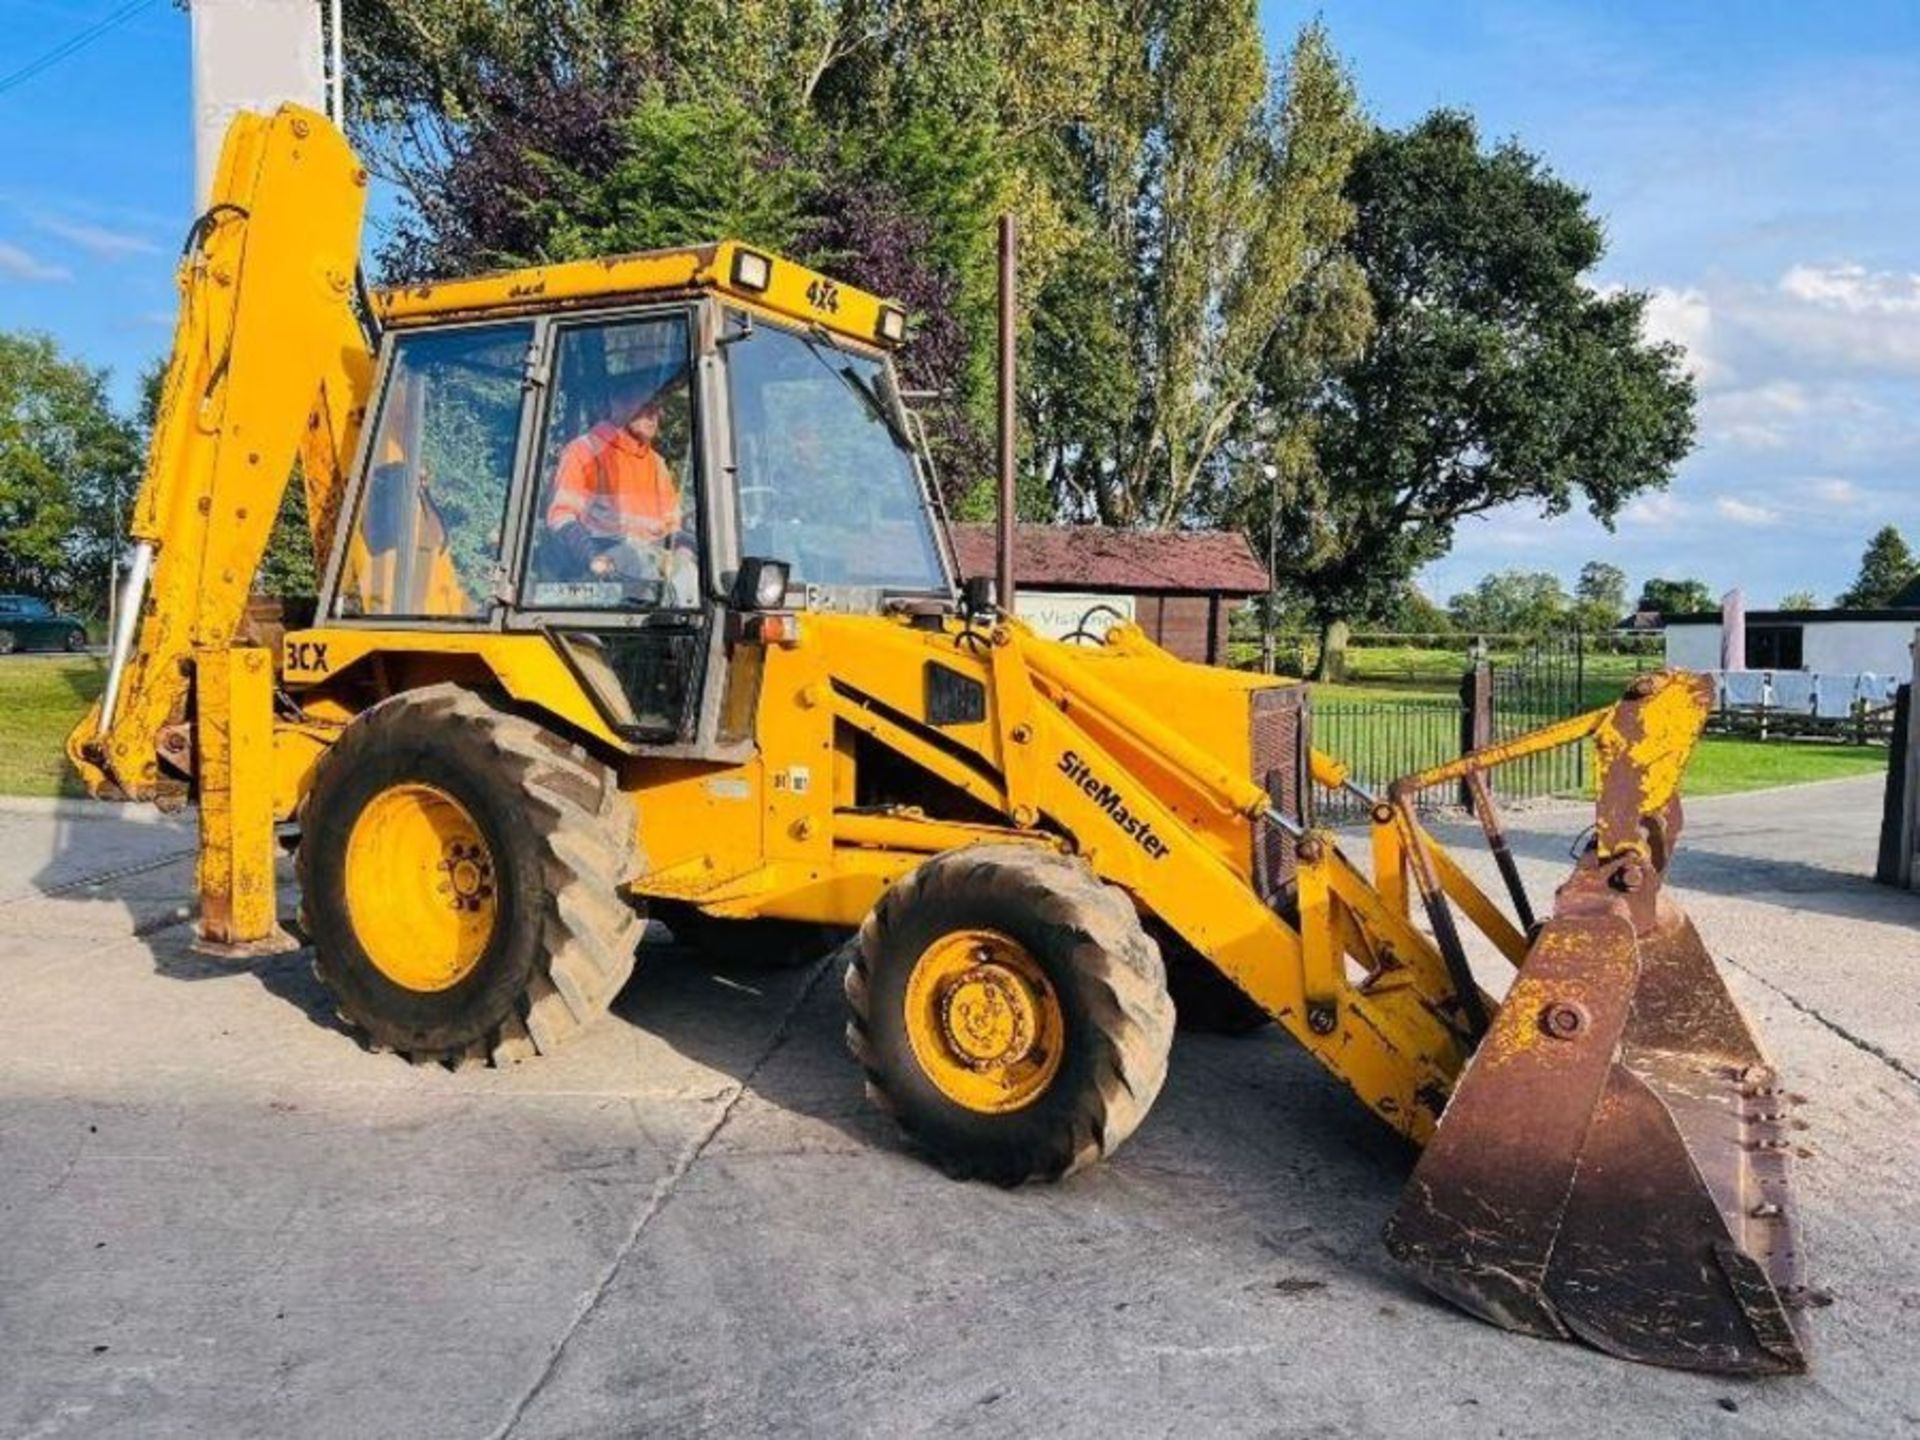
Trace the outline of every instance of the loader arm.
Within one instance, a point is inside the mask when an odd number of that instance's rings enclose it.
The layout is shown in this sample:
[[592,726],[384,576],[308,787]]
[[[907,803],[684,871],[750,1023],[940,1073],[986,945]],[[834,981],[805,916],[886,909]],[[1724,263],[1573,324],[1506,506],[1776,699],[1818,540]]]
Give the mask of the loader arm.
[[[1390,1251],[1441,1296],[1508,1329],[1584,1341],[1633,1360],[1727,1373],[1774,1373],[1804,1368],[1803,1287],[1787,1184],[1785,1123],[1778,1081],[1693,928],[1663,886],[1680,824],[1679,779],[1712,705],[1705,678],[1676,671],[1640,678],[1615,705],[1543,726],[1367,794],[1332,755],[1309,754],[1314,782],[1363,794],[1371,807],[1371,872],[1277,801],[1228,737],[1251,714],[1257,684],[1173,662],[1123,626],[1096,650],[1058,646],[1005,617],[986,629],[898,625],[856,617],[803,616],[799,642],[768,657],[767,694],[798,697],[760,737],[775,783],[768,868],[693,897],[725,914],[849,920],[931,853],[974,844],[1019,842],[1071,851],[1260,1007],[1381,1119],[1425,1151],[1387,1235]],[[1537,919],[1490,800],[1500,766],[1559,746],[1591,743],[1598,762],[1594,835],[1546,916]],[[836,748],[835,725],[891,751],[1000,824],[960,824],[910,803],[876,808],[846,799],[824,815],[805,780]],[[1419,791],[1464,782],[1509,895],[1503,908],[1416,818]],[[1291,887],[1276,891],[1247,847],[1248,829],[1283,833],[1294,850]],[[1504,996],[1482,990],[1465,943],[1475,929],[1516,969]],[[922,690],[934,669],[984,697],[970,717],[934,713]]]
[[179,314],[143,479],[129,526],[134,556],[104,695],[68,739],[68,753],[92,792],[145,800],[178,800],[194,772],[189,706],[196,652],[220,652],[233,644],[296,458],[300,460],[317,556],[325,555],[370,385],[372,357],[353,302],[367,175],[336,128],[316,113],[288,104],[271,116],[241,114],[226,137],[211,204],[190,232],[178,270]]

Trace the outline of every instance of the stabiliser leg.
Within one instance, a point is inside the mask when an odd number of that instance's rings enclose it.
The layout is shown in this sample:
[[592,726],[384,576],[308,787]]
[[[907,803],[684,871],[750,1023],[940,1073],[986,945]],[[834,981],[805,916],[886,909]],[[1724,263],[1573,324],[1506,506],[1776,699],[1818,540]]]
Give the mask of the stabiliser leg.
[[286,952],[299,944],[278,925],[274,865],[272,664],[269,652],[255,646],[204,648],[195,652],[196,751],[200,818],[197,875],[200,909],[193,949],[203,954],[239,959]]

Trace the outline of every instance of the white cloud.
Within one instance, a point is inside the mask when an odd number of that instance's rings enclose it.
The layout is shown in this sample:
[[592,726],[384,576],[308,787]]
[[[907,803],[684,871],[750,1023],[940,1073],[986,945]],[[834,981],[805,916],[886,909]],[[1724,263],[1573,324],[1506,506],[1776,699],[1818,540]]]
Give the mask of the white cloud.
[[70,271],[60,266],[43,262],[22,248],[0,241],[0,277],[30,282],[53,282],[70,280],[72,276]]
[[1717,514],[1733,523],[1745,526],[1768,526],[1776,523],[1781,518],[1777,510],[1721,494],[1715,498],[1714,507]]
[[1747,387],[1706,395],[1700,404],[1700,427],[1703,438],[1747,450],[1768,450],[1781,448],[1787,441],[1791,421],[1808,414],[1813,404],[1805,386],[1791,380],[1774,380]]
[[140,235],[92,224],[45,215],[34,218],[38,228],[104,259],[118,259],[133,255],[158,253],[160,246]]
[[1824,266],[1800,264],[1789,267],[1772,287],[1743,287],[1715,299],[1715,312],[1738,337],[1734,343],[1770,369],[1789,363],[1801,374],[1819,370],[1858,374],[1880,372],[1920,373],[1920,274],[1870,270],[1851,264]]
[[1808,486],[1817,498],[1828,504],[1844,506],[1853,504],[1863,497],[1859,487],[1849,480],[1841,477],[1816,477],[1808,482]]
[[1782,276],[1777,288],[1784,294],[1810,304],[1857,314],[1903,315],[1920,314],[1920,273],[1872,272],[1859,265],[1817,266],[1795,265]]
[[1672,342],[1682,347],[1687,354],[1686,369],[1704,387],[1725,377],[1725,367],[1711,352],[1713,325],[1712,307],[1705,292],[1696,288],[1656,287],[1650,291],[1642,320],[1643,331],[1649,340]]
[[1639,497],[1630,503],[1622,513],[1622,521],[1630,525],[1665,530],[1674,529],[1688,518],[1692,507],[1669,493],[1658,492]]

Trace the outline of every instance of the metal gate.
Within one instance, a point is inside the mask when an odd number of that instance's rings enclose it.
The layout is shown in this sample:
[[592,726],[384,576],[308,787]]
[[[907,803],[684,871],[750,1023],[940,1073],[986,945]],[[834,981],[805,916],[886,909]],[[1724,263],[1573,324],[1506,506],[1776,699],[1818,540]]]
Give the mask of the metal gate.
[[[1589,710],[1584,639],[1578,631],[1569,631],[1544,637],[1521,651],[1487,666],[1490,692],[1487,740],[1496,743]],[[1589,744],[1581,743],[1530,756],[1500,768],[1489,777],[1500,797],[1509,800],[1582,793],[1589,780]]]
[[[1443,695],[1417,695],[1383,700],[1343,698],[1312,703],[1314,744],[1346,764],[1354,781],[1377,794],[1384,794],[1391,781],[1457,758],[1461,748],[1463,705],[1459,699]],[[1333,825],[1364,822],[1369,808],[1352,792],[1316,789],[1316,820]],[[1428,813],[1446,806],[1449,796],[1438,789],[1419,792],[1416,805]]]

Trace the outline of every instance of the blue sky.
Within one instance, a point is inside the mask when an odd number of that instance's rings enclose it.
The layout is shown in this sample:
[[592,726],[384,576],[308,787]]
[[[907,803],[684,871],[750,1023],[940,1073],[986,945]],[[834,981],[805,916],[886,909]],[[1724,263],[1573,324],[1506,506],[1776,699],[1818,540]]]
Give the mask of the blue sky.
[[[1700,444],[1669,492],[1636,502],[1611,536],[1587,518],[1504,513],[1463,526],[1455,551],[1421,578],[1440,600],[1494,568],[1551,569],[1569,581],[1587,558],[1619,563],[1636,583],[1652,574],[1700,576],[1719,590],[1740,583],[1756,605],[1803,587],[1826,599],[1849,581],[1868,534],[1890,521],[1920,540],[1920,5],[1894,3],[1678,5],[1640,0],[1582,6],[1542,0],[1334,0],[1320,9],[1376,120],[1400,125],[1443,103],[1473,110],[1489,137],[1515,136],[1591,193],[1611,239],[1598,282],[1651,290],[1655,331],[1687,343],[1701,387]],[[161,0],[81,53],[0,97],[0,327],[46,329],[89,362],[114,368],[118,394],[167,341],[173,299],[170,272],[191,194],[186,15]],[[8,73],[117,8],[116,0],[0,0],[0,74]],[[1278,48],[1312,10],[1266,0],[1263,19]]]

